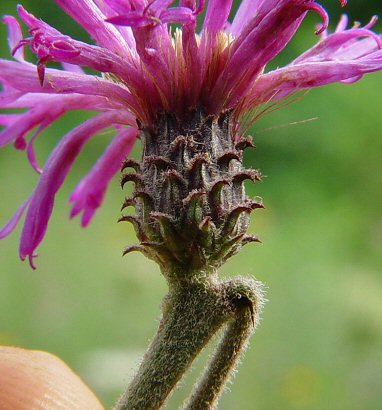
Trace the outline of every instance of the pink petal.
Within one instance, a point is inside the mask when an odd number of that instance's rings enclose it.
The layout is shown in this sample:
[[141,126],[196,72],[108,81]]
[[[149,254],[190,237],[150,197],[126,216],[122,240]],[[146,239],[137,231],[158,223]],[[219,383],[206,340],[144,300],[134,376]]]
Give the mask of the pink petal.
[[[296,64],[301,62],[316,61],[320,61],[338,59],[340,60],[357,58],[376,50],[382,48],[382,40],[379,36],[367,28],[375,22],[372,18],[371,22],[363,28],[354,28],[346,30],[345,31],[347,20],[342,18],[340,24],[340,30],[337,25],[337,30],[332,34],[327,35],[324,39],[319,42],[313,47],[294,60],[292,64]],[[360,40],[363,36],[365,39]]]
[[[6,126],[6,127],[10,126],[15,122],[22,116],[18,114],[0,114],[0,125],[2,126]],[[0,133],[0,142],[1,140],[1,131]],[[1,141],[0,143],[1,145]]]
[[323,7],[318,4],[314,3],[307,3],[306,6],[306,10],[314,11],[315,12],[321,17],[322,21],[322,25],[316,30],[316,34],[319,35],[326,31],[328,27],[329,21],[329,17],[327,13]]
[[349,20],[347,15],[343,14],[340,19],[337,26],[335,31],[336,33],[340,32],[345,31],[348,25],[348,20]]
[[228,19],[232,5],[232,0],[208,0],[207,8],[203,27],[203,31],[214,37],[217,32],[223,30],[224,27]]
[[256,84],[251,95],[251,101],[248,105],[264,103],[275,94],[275,99],[284,97],[299,90],[316,87],[339,81],[344,82],[353,82],[358,80],[365,74],[382,69],[382,52],[380,51],[356,60],[342,61],[311,62],[292,65],[271,72],[260,77]]
[[17,11],[19,15],[23,22],[27,25],[29,29],[34,30],[37,28],[42,29],[43,29],[52,35],[56,35],[60,34],[59,31],[48,25],[48,24],[41,20],[37,18],[32,14],[27,11],[23,6],[19,4],[17,7]]
[[0,229],[0,239],[3,239],[11,234],[16,227],[24,212],[30,201],[30,199],[26,199],[21,205],[16,212],[12,217],[6,224],[6,225],[1,228]]
[[164,23],[172,23],[191,24],[195,21],[195,17],[193,11],[186,7],[174,7],[162,12],[160,15],[160,20]]
[[144,7],[143,6],[143,2],[137,2],[139,3],[133,1],[119,0],[102,0],[100,1],[105,1],[106,4],[113,10],[118,13],[123,14],[132,11],[132,5],[134,5],[134,9],[140,11],[142,11]]
[[103,155],[99,159],[92,169],[81,181],[75,189],[70,197],[70,201],[74,203],[71,213],[71,218],[83,211],[82,224],[84,228],[89,223],[97,208],[101,206],[106,190],[111,179],[119,170],[122,162],[129,154],[136,140],[138,130],[134,128],[129,128],[121,130],[113,140]]
[[[68,109],[73,110],[83,109],[99,111],[104,110],[108,110],[113,108],[105,97],[99,96],[83,95],[75,93],[71,94],[54,94],[32,93],[22,93],[18,98],[11,101],[5,105],[0,107],[5,108],[31,108],[39,105],[43,105],[49,109],[53,106],[61,105],[65,105]],[[123,109],[123,106],[117,105],[115,108]]]
[[7,26],[8,30],[8,42],[11,53],[14,55],[15,59],[21,62],[25,60],[24,53],[24,49],[20,48],[13,53],[13,51],[18,45],[21,40],[22,42],[23,36],[22,31],[20,26],[17,20],[12,16],[4,16],[2,20]]
[[39,128],[32,138],[27,150],[28,157],[34,169],[38,169],[34,156],[32,143],[42,130],[55,121],[67,111],[71,110],[88,109],[95,109],[97,98],[78,95],[66,95],[62,96],[50,95],[39,95],[36,99],[29,95],[29,98],[20,99],[19,105],[13,104],[12,107],[31,107],[31,109],[21,114],[7,114],[0,116],[0,122],[8,127],[0,132],[0,148],[12,141],[17,141],[19,149],[25,149],[26,147],[24,136],[35,127],[39,125]]
[[259,6],[263,3],[263,0],[243,0],[240,4],[239,8],[234,17],[230,30],[235,37],[238,36],[246,24],[257,14],[259,10]]
[[165,111],[170,109],[174,93],[174,87],[176,87],[176,82],[169,80],[177,78],[178,62],[175,56],[175,51],[172,44],[167,27],[165,24],[162,25],[142,27],[132,27],[136,41],[137,51],[145,69],[149,73],[147,74],[148,81],[143,82],[141,88],[136,88],[136,93],[140,96],[142,90],[149,98],[144,102],[151,104],[161,107]]
[[42,174],[42,169],[39,167],[35,153],[34,148],[34,143],[37,138],[40,134],[49,124],[49,123],[46,124],[42,123],[35,132],[31,138],[26,148],[27,150],[27,156],[28,160],[32,167],[38,174]]
[[112,111],[101,114],[85,122],[67,134],[56,147],[49,157],[39,181],[32,195],[25,220],[21,237],[19,253],[23,261],[27,256],[31,260],[35,250],[42,240],[45,234],[52,211],[56,193],[61,186],[74,161],[87,141],[96,133],[114,123],[123,123],[123,113]]
[[62,62],[64,63],[61,64],[63,69],[66,71],[73,72],[79,74],[85,74],[84,70],[80,67],[79,66],[74,64]]
[[10,116],[10,118],[15,120],[11,123],[7,125],[9,126],[0,132],[0,148],[17,139],[23,139],[26,134],[33,128],[41,122],[42,122],[45,116],[44,110],[38,110],[26,113],[23,115],[16,115],[16,117]]
[[326,28],[328,20],[325,10],[313,1],[299,0],[269,0],[258,4],[258,11],[246,25],[232,44],[229,50],[229,60],[223,69],[210,94],[210,102],[209,109],[216,113],[220,112],[224,109],[231,109],[241,102],[267,63],[285,48],[297,30],[308,10],[312,10],[318,13],[324,21],[319,33]]
[[[270,10],[264,8],[248,23],[237,39],[235,39],[230,50],[230,59],[217,80],[211,94],[211,100],[215,106],[212,108],[217,112],[221,112],[224,105],[227,109],[233,106],[243,97],[265,65],[285,47],[295,33],[302,21],[306,13],[306,2],[303,0],[281,0]],[[227,95],[229,95],[229,100],[227,100]]]
[[38,66],[40,83],[43,83],[45,70],[45,66],[48,61],[53,61],[88,67],[101,72],[113,73],[129,84],[136,85],[137,79],[137,68],[129,61],[122,58],[108,49],[90,45],[73,39],[61,33],[52,27],[38,19],[19,5],[18,10],[21,17],[28,26],[32,35],[29,39],[24,41],[30,45],[32,51],[38,56],[39,60]]
[[141,15],[141,13],[134,12],[130,12],[132,13],[120,15],[108,18],[106,21],[112,24],[121,26],[140,27],[145,27],[149,25],[154,24],[154,21],[148,17]]
[[186,72],[184,77],[185,87],[188,91],[188,98],[184,96],[184,104],[191,107],[196,105],[199,99],[202,81],[201,68],[202,66],[200,58],[199,49],[195,36],[195,24],[190,25],[184,25],[182,29],[182,34],[183,56],[185,63],[185,68]]
[[0,59],[0,78],[7,84],[16,89],[24,92],[39,93],[55,93],[59,94],[74,93],[107,97],[110,108],[114,108],[122,106],[130,106],[135,108],[136,101],[127,89],[121,86],[93,75],[85,75],[54,69],[46,69],[46,80],[42,87],[39,81],[36,72],[36,68],[31,64],[22,64],[15,62]]
[[92,0],[83,0],[79,1],[75,0],[55,0],[57,4],[84,28],[96,41],[99,45],[108,49],[120,55],[130,56],[131,52],[126,42],[123,37],[115,27],[105,22],[106,17]]
[[[128,46],[132,51],[137,49],[136,48],[135,41],[131,28],[127,27],[117,27],[117,29],[125,40]],[[107,18],[111,17],[115,14],[115,10],[109,5],[107,0],[94,0],[97,5],[101,11]]]
[[149,6],[145,7],[148,11],[149,9],[151,14],[156,16],[160,14],[162,12],[168,9],[168,7],[176,0],[155,0],[151,2],[149,2]]
[[3,85],[2,83],[3,90],[0,94],[0,108],[6,108],[15,101],[23,95],[24,93],[9,86],[8,84],[4,83]]

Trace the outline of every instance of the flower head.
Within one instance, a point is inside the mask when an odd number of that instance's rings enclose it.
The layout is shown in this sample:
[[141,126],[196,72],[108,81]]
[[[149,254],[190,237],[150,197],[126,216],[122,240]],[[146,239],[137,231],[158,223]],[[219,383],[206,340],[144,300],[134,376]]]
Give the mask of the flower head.
[[[32,266],[36,248],[44,237],[57,192],[81,150],[88,140],[104,128],[113,127],[115,134],[105,152],[75,189],[70,198],[73,205],[71,216],[82,213],[82,226],[87,225],[100,205],[110,181],[130,152],[138,134],[144,130],[155,130],[166,112],[179,121],[190,122],[190,114],[198,109],[211,118],[219,118],[225,113],[232,113],[238,126],[243,114],[263,104],[280,100],[298,91],[338,81],[346,83],[357,81],[366,73],[382,69],[382,38],[371,31],[375,18],[365,27],[355,26],[348,28],[347,17],[342,17],[334,33],[328,33],[328,15],[315,0],[243,0],[232,22],[228,20],[233,0],[209,0],[206,6],[203,0],[181,0],[175,7],[172,0],[56,0],[59,6],[83,27],[94,39],[96,45],[90,45],[65,35],[26,11],[22,6],[18,7],[18,15],[30,33],[25,39],[18,21],[12,16],[2,17],[9,33],[8,40],[13,60],[0,59],[0,78],[2,85],[0,108],[23,108],[25,112],[0,115],[0,147],[12,142],[17,149],[25,150],[32,167],[42,175],[32,194],[0,232],[0,238],[7,236],[14,228],[26,209],[26,215],[20,245],[20,258],[29,258]],[[81,124],[63,137],[41,169],[34,154],[33,143],[43,130],[68,111],[86,109],[96,112],[95,116]],[[267,73],[266,66],[288,44],[309,10],[318,13],[323,22],[316,32],[320,37],[316,45],[286,66]],[[37,58],[36,64],[26,61],[23,48],[28,45]],[[197,17],[205,7],[206,11],[201,31],[196,33]],[[224,162],[235,157],[235,152],[226,152],[218,159]],[[201,190],[187,195],[188,202],[201,195]],[[169,180],[179,179],[175,172],[166,171]],[[61,63],[62,69],[49,68],[50,62]],[[82,68],[91,68],[100,74],[87,74]],[[207,161],[198,156],[191,166]],[[232,139],[240,140],[240,131],[234,131]],[[163,216],[155,214],[155,218],[165,225]],[[200,229],[211,223],[207,218]],[[220,182],[215,191],[222,190]]]

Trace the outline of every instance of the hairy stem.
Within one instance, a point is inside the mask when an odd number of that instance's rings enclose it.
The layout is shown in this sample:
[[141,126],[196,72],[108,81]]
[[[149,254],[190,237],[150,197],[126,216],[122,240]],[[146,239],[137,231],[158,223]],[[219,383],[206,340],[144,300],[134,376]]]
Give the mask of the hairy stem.
[[246,346],[254,326],[253,317],[249,308],[239,310],[235,318],[228,323],[217,351],[208,365],[203,376],[190,397],[184,407],[185,410],[208,410],[216,408],[220,396],[226,383],[231,377]]
[[[196,282],[171,287],[163,303],[163,316],[156,335],[143,359],[140,368],[130,385],[117,404],[116,410],[155,410],[161,408],[178,382],[190,366],[192,362],[212,337],[225,323],[229,322],[226,339],[235,332],[232,346],[221,347],[226,357],[232,356],[231,363],[223,369],[223,365],[218,363],[217,373],[224,369],[222,375],[213,386],[209,381],[203,389],[205,397],[213,397],[212,402],[216,402],[237,360],[238,355],[249,335],[252,324],[248,314],[259,300],[258,283],[252,280],[238,278],[232,281],[220,282],[210,277]],[[201,408],[205,409],[213,407],[200,407],[193,403],[192,409]],[[213,394],[206,391],[210,389],[214,389]],[[243,300],[247,308],[243,310]],[[193,399],[192,403],[198,402]]]

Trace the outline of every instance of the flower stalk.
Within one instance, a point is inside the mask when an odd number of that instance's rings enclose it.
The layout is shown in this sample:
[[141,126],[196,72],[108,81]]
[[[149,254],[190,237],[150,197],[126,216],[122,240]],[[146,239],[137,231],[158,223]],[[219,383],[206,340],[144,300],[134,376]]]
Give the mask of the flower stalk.
[[230,320],[226,326],[223,337],[211,361],[206,367],[203,377],[197,384],[189,399],[186,402],[185,409],[190,410],[209,410],[215,408],[226,384],[233,375],[233,373],[248,343],[250,337],[253,332],[257,315],[254,317],[253,307],[257,305],[243,297],[243,301],[238,300],[242,305],[235,316]]
[[220,328],[226,325],[226,329],[216,354],[197,388],[185,405],[185,409],[213,409],[244,348],[249,337],[253,330],[262,303],[260,285],[254,280],[240,278],[220,283],[216,275],[205,277],[199,273],[189,283],[171,287],[163,302],[162,309],[163,314],[157,333],[144,357],[139,369],[130,385],[118,402],[116,409],[121,410],[133,409],[138,410],[153,410],[161,408],[177,383],[188,369],[193,361]]

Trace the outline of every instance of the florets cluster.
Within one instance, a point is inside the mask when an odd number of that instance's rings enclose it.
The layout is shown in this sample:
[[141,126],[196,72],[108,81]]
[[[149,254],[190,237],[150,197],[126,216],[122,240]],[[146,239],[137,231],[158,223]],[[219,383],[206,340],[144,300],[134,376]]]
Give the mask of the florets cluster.
[[[82,148],[97,132],[108,127],[114,127],[115,135],[105,152],[76,188],[70,198],[73,205],[71,216],[82,213],[82,226],[87,225],[101,204],[109,182],[129,154],[139,134],[143,141],[143,160],[136,177],[136,196],[127,202],[136,206],[139,220],[136,224],[145,251],[176,237],[174,233],[164,233],[168,227],[179,229],[185,218],[195,234],[188,247],[204,264],[218,264],[244,240],[248,213],[259,205],[246,197],[242,185],[243,178],[256,179],[256,172],[242,169],[240,144],[244,141],[240,121],[244,114],[257,107],[279,101],[298,91],[337,81],[354,82],[365,74],[382,68],[381,38],[371,31],[375,18],[365,28],[356,25],[349,29],[346,16],[342,18],[333,34],[327,33],[328,17],[323,8],[313,0],[243,0],[232,22],[228,21],[233,1],[213,0],[208,1],[182,0],[172,8],[172,0],[55,0],[58,4],[92,36],[97,45],[89,45],[61,33],[18,6],[18,14],[30,33],[25,37],[17,20],[10,15],[3,18],[8,27],[10,48],[14,61],[0,59],[0,77],[3,87],[0,97],[0,109],[24,108],[26,112],[0,115],[0,147],[13,142],[15,148],[25,150],[32,166],[41,176],[36,188],[0,233],[0,238],[7,236],[15,227],[23,212],[27,210],[20,246],[20,258],[29,258],[32,266],[36,248],[44,237],[57,192]],[[62,138],[41,169],[37,163],[33,147],[34,141],[43,130],[69,110],[89,109],[98,113]],[[320,38],[317,45],[284,67],[266,73],[265,66],[288,44],[310,9],[320,15],[323,23],[317,31]],[[26,61],[23,49],[27,45],[37,57],[36,64]],[[197,32],[197,16],[206,9],[201,31]],[[159,259],[168,247],[164,251],[150,250],[150,256]],[[62,69],[47,68],[51,61],[61,63]],[[87,74],[82,68],[97,70],[99,75]],[[153,233],[148,231],[154,220],[157,226]],[[203,149],[192,148],[192,144],[203,144]],[[160,178],[150,185],[154,174]],[[144,211],[151,201],[149,214]]]

